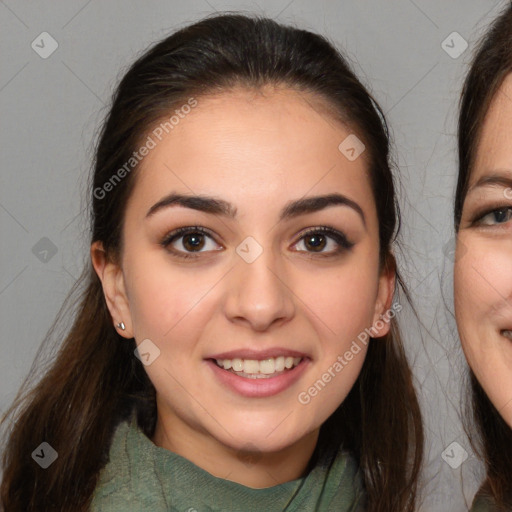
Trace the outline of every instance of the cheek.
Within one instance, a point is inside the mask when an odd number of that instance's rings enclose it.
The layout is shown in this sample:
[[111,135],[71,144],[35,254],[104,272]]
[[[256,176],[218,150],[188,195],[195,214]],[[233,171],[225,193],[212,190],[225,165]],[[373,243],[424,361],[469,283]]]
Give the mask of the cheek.
[[504,247],[502,241],[479,240],[469,236],[462,239],[464,250],[457,259],[454,270],[454,283],[456,315],[465,321],[474,324],[478,322],[483,318],[488,318],[491,314],[495,316],[498,309],[502,309],[512,293],[512,253],[509,247]]
[[315,322],[320,328],[320,321],[324,323],[325,332],[323,338],[334,342],[333,348],[346,345],[366,328],[371,327],[373,320],[377,290],[376,270],[362,267],[347,266],[341,268],[334,272],[323,275],[318,275],[313,279],[302,276],[303,283],[302,294],[309,309],[319,317]]
[[511,319],[512,311],[510,300],[512,293],[512,255],[510,243],[502,239],[490,240],[479,239],[475,236],[467,236],[462,238],[464,250],[456,261],[454,271],[454,283],[455,315],[462,345],[470,366],[478,373],[485,372],[495,364],[496,351],[488,349],[493,346],[494,340],[505,319]]
[[173,265],[165,257],[150,258],[140,255],[127,262],[127,266],[130,270],[127,274],[130,308],[136,339],[153,338],[161,340],[173,335],[184,327],[194,330],[199,323],[189,321],[203,311],[208,303],[216,282],[214,272],[203,272]]

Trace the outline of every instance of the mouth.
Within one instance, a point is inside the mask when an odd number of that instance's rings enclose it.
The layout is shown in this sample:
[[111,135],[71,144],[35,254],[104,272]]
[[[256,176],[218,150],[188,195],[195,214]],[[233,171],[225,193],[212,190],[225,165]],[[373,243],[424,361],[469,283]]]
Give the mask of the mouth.
[[303,357],[280,356],[276,357],[269,357],[261,360],[253,359],[243,359],[239,358],[227,359],[212,359],[218,367],[223,369],[240,377],[251,379],[266,379],[276,377],[292,370],[302,362]]
[[262,398],[274,396],[292,387],[307,371],[313,361],[307,354],[283,348],[276,347],[265,350],[236,350],[215,354],[205,359],[207,366],[211,369],[213,377],[223,388],[242,396],[252,398]]

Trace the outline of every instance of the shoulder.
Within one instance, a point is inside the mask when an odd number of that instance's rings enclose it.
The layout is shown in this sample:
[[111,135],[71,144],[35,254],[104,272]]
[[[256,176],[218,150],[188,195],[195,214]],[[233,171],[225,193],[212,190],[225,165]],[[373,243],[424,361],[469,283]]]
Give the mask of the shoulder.
[[342,476],[340,484],[344,487],[344,498],[347,504],[350,508],[346,509],[352,512],[363,512],[366,510],[367,500],[367,496],[364,488],[362,472],[353,456],[349,452],[341,451],[341,455],[345,463],[345,469]]
[[[156,512],[167,508],[159,508],[159,500],[155,500],[153,490],[149,484],[146,492],[141,493],[139,489],[144,488],[144,475],[134,475],[136,464],[134,452],[131,448],[133,442],[131,436],[135,427],[133,417],[131,420],[123,421],[116,427],[109,450],[109,459],[106,465],[100,472],[96,486],[92,496],[90,507],[90,512],[111,512],[149,509]],[[134,486],[134,476],[141,477],[135,490]]]
[[480,492],[475,496],[470,512],[498,512],[498,508],[492,498],[487,496]]
[[[127,455],[124,449],[126,445],[128,429],[128,422],[125,421],[120,423],[116,428],[112,440],[109,452],[109,459],[106,465],[100,472],[98,479],[92,498],[90,511],[94,511],[107,509],[104,506],[107,502],[111,504],[117,492],[124,489],[128,492],[129,480],[126,475],[127,463]],[[109,507],[107,510],[116,510]]]
[[317,464],[317,470],[321,476],[317,484],[324,487],[324,491],[320,503],[322,507],[317,510],[341,510],[353,512],[363,512],[366,508],[366,494],[364,486],[362,473],[356,458],[347,450],[340,446],[337,450],[333,450],[326,447],[322,449]]

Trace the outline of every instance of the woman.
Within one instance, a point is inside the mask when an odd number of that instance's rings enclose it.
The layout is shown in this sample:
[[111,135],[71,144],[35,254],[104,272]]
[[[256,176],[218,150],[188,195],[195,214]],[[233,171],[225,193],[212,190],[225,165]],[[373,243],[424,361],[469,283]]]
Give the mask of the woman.
[[455,203],[455,226],[458,233],[454,278],[456,319],[464,352],[471,368],[472,406],[476,432],[470,427],[469,434],[476,452],[480,454],[486,466],[486,479],[473,504],[473,511],[500,510],[512,511],[512,304],[510,300],[512,289],[512,273],[510,269],[512,190],[512,9],[508,7],[495,21],[480,44],[466,79],[461,100],[458,135],[459,143],[459,172]]
[[[85,291],[73,325],[54,364],[17,414],[4,458],[3,501],[7,510],[169,510],[323,510],[414,511],[423,440],[419,407],[394,316],[402,306],[392,302],[397,276],[391,248],[398,223],[386,125],[381,111],[333,46],[320,36],[263,18],[222,15],[207,18],[174,34],[148,50],[127,72],[118,88],[99,141],[91,189],[92,209],[91,265],[84,271]],[[33,457],[47,458],[45,441],[59,456],[43,471]]]

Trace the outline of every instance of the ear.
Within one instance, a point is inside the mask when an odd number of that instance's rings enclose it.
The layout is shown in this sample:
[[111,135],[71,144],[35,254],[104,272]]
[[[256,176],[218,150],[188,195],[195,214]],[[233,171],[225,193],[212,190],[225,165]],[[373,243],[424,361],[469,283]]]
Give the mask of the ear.
[[[121,267],[115,263],[109,260],[101,242],[97,241],[91,245],[91,256],[92,264],[102,284],[103,291],[109,311],[112,317],[114,326],[117,332],[122,336],[129,339],[133,337],[133,330],[128,300],[125,289],[124,276]],[[122,330],[116,325],[122,321],[125,325],[125,330]]]
[[385,313],[389,311],[392,305],[395,288],[396,274],[396,263],[393,255],[389,255],[381,271],[379,278],[379,282],[374,314],[372,330],[372,338],[379,338],[384,336],[390,331],[390,315]]

